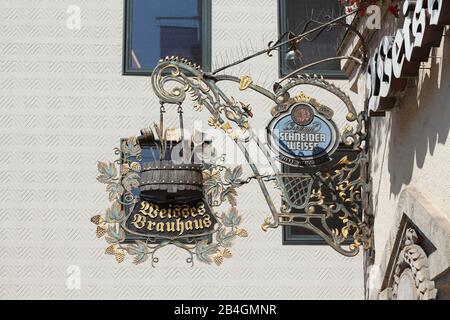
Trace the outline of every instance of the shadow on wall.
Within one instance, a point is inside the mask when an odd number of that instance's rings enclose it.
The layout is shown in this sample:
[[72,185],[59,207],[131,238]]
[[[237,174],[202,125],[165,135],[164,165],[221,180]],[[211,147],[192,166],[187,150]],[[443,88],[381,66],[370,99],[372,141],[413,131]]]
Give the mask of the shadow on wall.
[[402,189],[402,185],[410,183],[416,162],[417,168],[422,168],[427,157],[433,155],[437,144],[445,144],[449,135],[450,117],[450,38],[443,36],[442,40],[443,46],[442,56],[436,56],[438,48],[433,48],[430,55],[430,64],[424,67],[432,66],[430,70],[422,70],[424,74],[419,76],[414,87],[407,90],[400,107],[392,110],[390,128],[388,163],[388,169],[390,174],[391,194],[398,195]]
[[390,113],[386,113],[386,118],[380,117],[373,117],[371,121],[371,138],[370,140],[372,152],[372,168],[373,172],[380,172],[380,177],[378,178],[378,182],[376,186],[375,185],[373,190],[374,194],[373,201],[374,208],[378,208],[379,195],[381,188],[381,184],[384,178],[383,173],[384,173],[383,169],[387,160],[387,146],[389,141],[390,135],[391,130],[390,130],[392,122]]

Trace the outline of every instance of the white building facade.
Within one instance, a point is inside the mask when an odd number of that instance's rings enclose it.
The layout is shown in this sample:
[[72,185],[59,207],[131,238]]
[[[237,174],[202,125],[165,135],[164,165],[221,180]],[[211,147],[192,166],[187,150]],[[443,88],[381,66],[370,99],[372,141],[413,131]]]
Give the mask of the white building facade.
[[[159,255],[160,261],[155,269],[148,264],[134,266],[129,259],[119,264],[112,257],[104,254],[106,243],[95,236],[95,227],[88,219],[109,206],[104,186],[96,181],[98,160],[107,161],[114,159],[113,147],[117,147],[121,138],[139,134],[139,130],[159,119],[159,102],[152,92],[149,76],[122,76],[123,54],[124,6],[122,0],[41,0],[0,1],[0,125],[1,135],[0,216],[0,298],[141,299],[364,299],[363,256],[344,257],[326,245],[283,245],[281,229],[262,231],[260,227],[269,211],[255,181],[239,189],[238,204],[249,236],[233,246],[233,257],[220,266],[197,264],[191,268],[180,250],[164,249]],[[279,27],[279,2],[275,0],[211,0],[211,61],[214,68],[266,47],[268,42],[277,39]],[[431,122],[423,124],[430,132],[424,136],[410,127],[409,144],[402,144],[408,155],[406,166],[392,153],[391,161],[404,172],[395,178],[394,197],[389,195],[389,173],[395,169],[386,162],[378,167],[377,173],[385,172],[386,176],[380,179],[380,198],[387,209],[393,207],[406,182],[416,181],[441,209],[448,200],[445,195],[449,181],[442,172],[433,171],[448,159],[448,147],[444,145],[448,129],[444,124],[436,128]],[[277,51],[272,57],[262,56],[226,71],[236,76],[251,75],[255,82],[269,88],[279,77]],[[269,120],[272,104],[254,93],[242,92],[231,85],[223,89],[229,94],[252,104],[254,116],[251,125],[262,130]],[[199,114],[186,105],[183,119],[190,128],[196,119],[206,124],[209,115],[205,112]],[[418,165],[414,162],[415,136],[420,134],[422,143]],[[444,114],[444,98],[435,97],[433,108],[439,108]],[[423,114],[433,115],[440,123],[444,120],[434,113],[418,111],[422,116],[413,121],[421,122]],[[167,121],[176,124],[177,114],[168,112]],[[335,80],[340,87],[348,88],[347,80]],[[360,109],[364,106],[353,93],[355,105]],[[378,222],[389,212],[380,208]],[[432,151],[427,148],[427,137],[432,140]],[[378,246],[384,241],[380,236],[375,238]],[[375,231],[383,234],[381,225],[377,225]],[[390,147],[397,154],[402,149]],[[429,153],[442,155],[437,158]],[[386,125],[382,118],[380,126]]]
[[[362,34],[367,44],[370,57],[368,71],[356,74],[351,62],[342,65],[349,76],[352,89],[368,105],[370,112],[371,195],[372,199],[374,246],[366,263],[371,266],[366,270],[367,297],[373,299],[449,299],[450,233],[450,217],[447,206],[449,202],[450,178],[449,164],[450,150],[448,143],[449,123],[448,99],[449,95],[449,66],[450,48],[449,33],[450,13],[448,1],[405,1],[400,4],[400,10],[398,19],[389,13],[387,4],[380,9],[381,29],[370,29],[366,26],[374,21],[370,16],[355,19],[351,22]],[[347,36],[343,41],[340,53],[361,49],[362,42],[353,36]]]

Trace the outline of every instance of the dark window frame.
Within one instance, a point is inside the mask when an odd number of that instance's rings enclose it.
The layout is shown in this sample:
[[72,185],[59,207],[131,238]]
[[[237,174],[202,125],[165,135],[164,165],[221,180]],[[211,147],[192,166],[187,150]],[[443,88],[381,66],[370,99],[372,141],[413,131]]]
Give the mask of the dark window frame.
[[[346,79],[348,78],[342,70],[314,69],[316,68],[315,66],[310,69],[301,72],[298,74],[311,74],[311,73],[315,74],[320,75],[327,79]],[[285,3],[289,0],[278,0],[278,34],[281,35],[288,31],[287,25],[286,14],[286,8],[287,4]],[[282,78],[287,74],[282,72],[285,65],[284,56],[280,48],[278,56],[279,61],[278,68],[279,77]],[[315,1],[313,0],[307,0],[310,1]]]
[[[133,0],[124,0],[123,19],[123,36],[122,59],[122,75],[152,76],[153,69],[140,69],[138,70],[130,68],[129,64],[131,51],[131,36],[132,4]],[[211,71],[211,31],[212,27],[211,22],[211,0],[202,0],[202,61],[201,66],[203,71]]]

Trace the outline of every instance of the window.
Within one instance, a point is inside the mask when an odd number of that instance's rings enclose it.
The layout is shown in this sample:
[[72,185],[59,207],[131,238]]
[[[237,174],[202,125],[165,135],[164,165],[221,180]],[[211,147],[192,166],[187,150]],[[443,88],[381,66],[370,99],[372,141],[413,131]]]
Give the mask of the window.
[[160,59],[169,56],[177,56],[182,57],[202,66],[203,70],[209,70],[210,62],[211,0],[125,0],[124,18],[124,38],[123,75],[150,75],[153,69]]
[[[307,26],[308,21],[313,20],[321,22],[328,21],[328,16],[334,18],[344,14],[344,6],[337,0],[279,0],[279,34],[281,35],[290,31],[298,35],[319,25],[319,24],[312,22]],[[287,61],[286,56],[289,50],[288,45],[282,46],[279,53],[280,65],[280,77],[284,76],[298,68],[321,59],[335,56],[339,45],[345,32],[345,28],[339,27],[335,27],[330,30],[318,31],[308,36],[309,40],[317,36],[314,41],[302,40],[298,46],[300,53],[295,60]],[[340,70],[340,61],[336,60],[313,66],[305,70],[304,73],[313,73],[322,75],[329,78],[340,78],[344,77],[344,73]]]
[[[282,235],[283,245],[326,245],[327,243],[321,237],[311,230],[297,226],[283,226]],[[342,167],[337,163],[345,154],[351,162],[357,157],[358,153],[350,147],[341,144],[333,155],[329,165],[330,169],[327,169],[331,172]],[[331,229],[336,228],[340,229],[342,226],[342,222],[338,217],[334,217],[327,220],[328,227]],[[333,203],[336,201],[332,198],[335,194],[322,187],[325,202]],[[285,173],[294,173],[299,172],[299,168],[286,165],[282,165],[282,171]],[[311,223],[313,223],[315,227],[326,232],[319,219],[311,219]],[[356,170],[351,177],[351,181],[358,178],[360,174],[359,170]],[[351,244],[353,240],[350,234],[348,238],[343,244]],[[304,210],[293,209],[293,213],[304,213]],[[318,189],[317,181],[313,185],[313,189]],[[317,211],[316,214],[324,214],[326,213]],[[362,206],[361,202],[358,203]]]

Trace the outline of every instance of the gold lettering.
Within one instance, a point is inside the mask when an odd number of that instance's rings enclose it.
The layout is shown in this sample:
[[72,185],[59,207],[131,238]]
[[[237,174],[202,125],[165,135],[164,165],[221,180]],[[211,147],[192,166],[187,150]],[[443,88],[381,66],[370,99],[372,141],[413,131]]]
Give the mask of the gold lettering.
[[154,226],[156,225],[156,223],[152,221],[149,221],[148,224],[147,229],[150,231],[152,231]]
[[182,211],[182,216],[183,218],[187,218],[189,215],[189,206],[187,205],[183,205],[182,208],[183,208]]
[[148,215],[147,209],[148,210],[150,205],[147,201],[143,201],[141,202],[141,206],[140,213],[143,215]]
[[194,207],[193,207],[191,208],[190,209],[190,213],[193,218],[195,218],[197,215],[196,211],[198,210]]
[[209,215],[210,214],[206,214],[203,219],[203,223],[205,228],[209,228],[211,225],[211,219]]
[[167,209],[167,213],[169,220],[172,216],[172,206],[173,205],[169,204],[169,208]]
[[[204,202],[199,202],[193,207],[187,204],[169,204],[167,208],[162,208],[158,205],[147,201],[142,201],[139,213],[134,214],[131,224],[138,229],[141,229],[145,227],[150,231],[165,232],[177,232],[180,236],[188,231],[199,230],[211,227],[212,223],[211,216],[207,213]],[[159,219],[165,219],[164,222]],[[167,219],[175,219],[171,221]]]
[[199,215],[203,215],[205,212],[205,206],[203,202],[199,202],[197,205],[197,210]]
[[203,225],[202,220],[200,220],[196,219],[194,222],[194,226],[196,230],[201,229],[203,229]]
[[181,206],[179,205],[175,205],[173,212],[173,217],[175,218],[179,218],[181,214],[180,209],[181,211]]
[[156,224],[156,231],[160,232],[164,232],[164,222],[160,222]]
[[193,222],[191,221],[186,221],[185,224],[186,225],[185,228],[187,230],[193,230]]
[[135,214],[133,218],[132,224],[138,229],[140,229],[144,227],[146,223],[146,217],[139,214]]
[[176,221],[176,231],[178,231],[180,236],[181,235],[184,233],[184,223],[182,222],[181,221],[179,217]]
[[149,210],[148,215],[153,219],[157,217],[159,212],[159,206],[155,204],[150,204],[150,206]]
[[174,232],[175,230],[175,224],[172,220],[172,222],[167,222],[166,224],[167,232]]

